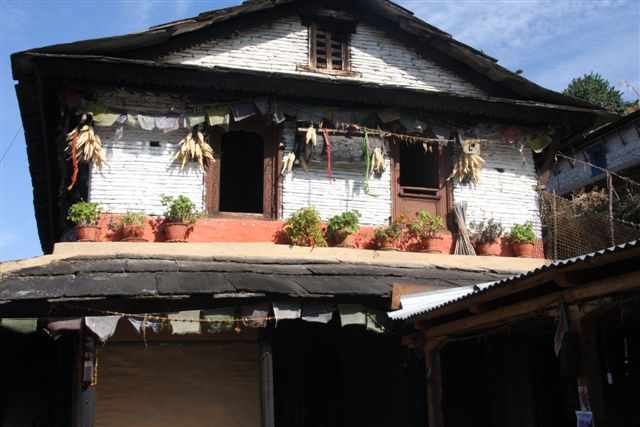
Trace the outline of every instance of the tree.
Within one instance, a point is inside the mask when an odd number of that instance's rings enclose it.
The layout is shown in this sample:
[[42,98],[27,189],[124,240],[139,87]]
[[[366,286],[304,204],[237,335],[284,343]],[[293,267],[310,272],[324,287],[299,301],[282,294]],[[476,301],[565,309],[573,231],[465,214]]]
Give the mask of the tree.
[[608,80],[604,79],[600,74],[592,72],[581,77],[574,78],[562,93],[586,100],[592,103],[600,106],[612,112],[621,113],[625,110],[625,103],[622,98],[622,92],[615,89]]

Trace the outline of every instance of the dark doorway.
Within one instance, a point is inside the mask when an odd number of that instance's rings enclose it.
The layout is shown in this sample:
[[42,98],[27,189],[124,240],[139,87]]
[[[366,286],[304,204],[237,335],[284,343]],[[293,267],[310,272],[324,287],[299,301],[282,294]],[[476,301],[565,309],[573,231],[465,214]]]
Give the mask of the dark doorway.
[[367,332],[363,326],[341,326],[335,318],[328,325],[292,320],[280,321],[274,332],[273,349],[275,421],[276,427],[379,427],[422,427],[426,425],[426,376],[424,360],[419,360],[411,350],[401,346],[399,336]]
[[220,188],[220,212],[263,213],[264,161],[264,142],[261,136],[252,132],[231,131],[224,134],[221,141]]
[[400,171],[400,184],[402,187],[439,189],[438,151],[437,148],[431,151],[425,150],[422,144],[401,141],[399,147]]

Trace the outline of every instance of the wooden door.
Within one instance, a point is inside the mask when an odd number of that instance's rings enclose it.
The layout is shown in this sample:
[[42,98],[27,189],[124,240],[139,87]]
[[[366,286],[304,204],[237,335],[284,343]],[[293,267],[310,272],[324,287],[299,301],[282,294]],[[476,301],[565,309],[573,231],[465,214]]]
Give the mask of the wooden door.
[[449,148],[433,145],[431,151],[425,150],[422,143],[411,143],[403,141],[395,141],[392,148],[393,172],[392,190],[393,194],[393,208],[394,220],[403,215],[408,218],[413,216],[418,209],[423,209],[430,213],[439,215],[446,219],[449,225],[451,220],[450,215],[452,205],[450,184],[446,180],[449,169]]

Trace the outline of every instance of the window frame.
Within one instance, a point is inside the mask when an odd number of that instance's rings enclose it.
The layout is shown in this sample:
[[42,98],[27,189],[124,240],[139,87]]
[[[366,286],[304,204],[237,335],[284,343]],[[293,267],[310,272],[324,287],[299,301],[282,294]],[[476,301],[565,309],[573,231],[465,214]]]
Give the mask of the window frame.
[[[296,70],[337,76],[350,77],[360,77],[361,73],[352,71],[350,54],[351,48],[351,33],[345,30],[341,31],[337,31],[331,28],[327,29],[323,28],[319,30],[319,24],[312,22],[308,24],[308,41],[309,59],[307,65],[299,65]],[[326,67],[318,67],[317,60],[317,36],[318,30],[324,32],[326,39],[327,56]],[[341,45],[340,59],[342,67],[340,69],[334,68],[333,59],[332,36],[339,33],[345,40]]]

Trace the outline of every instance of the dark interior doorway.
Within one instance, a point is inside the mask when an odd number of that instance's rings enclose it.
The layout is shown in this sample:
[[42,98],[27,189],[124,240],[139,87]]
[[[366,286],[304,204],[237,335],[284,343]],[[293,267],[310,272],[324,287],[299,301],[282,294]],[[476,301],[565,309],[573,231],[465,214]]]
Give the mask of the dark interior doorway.
[[399,141],[399,148],[400,172],[400,185],[403,187],[424,188],[435,189],[439,188],[438,150],[429,151],[425,150],[422,144]]
[[221,141],[220,188],[220,212],[257,213],[263,213],[264,169],[264,140],[259,134],[251,132],[232,131],[224,134]]
[[369,332],[362,326],[353,325],[341,327],[336,318],[328,324],[311,323],[298,320],[281,320],[274,332],[273,345],[275,421],[276,427],[384,427],[422,427],[426,425],[426,373],[424,361],[417,358],[413,351],[401,346],[399,336]]

